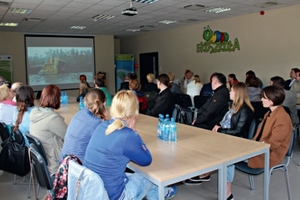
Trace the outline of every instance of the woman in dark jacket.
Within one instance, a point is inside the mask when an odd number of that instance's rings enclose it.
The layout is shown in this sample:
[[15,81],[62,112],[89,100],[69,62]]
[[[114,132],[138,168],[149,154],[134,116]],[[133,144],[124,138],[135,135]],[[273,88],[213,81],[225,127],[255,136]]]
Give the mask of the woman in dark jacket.
[[169,116],[172,116],[172,114],[174,107],[175,102],[175,98],[173,94],[170,90],[169,86],[170,86],[169,76],[166,74],[162,74],[158,76],[157,81],[157,86],[160,91],[153,108],[152,109],[147,111],[147,115],[158,117],[159,114],[163,114],[164,115],[169,114]]

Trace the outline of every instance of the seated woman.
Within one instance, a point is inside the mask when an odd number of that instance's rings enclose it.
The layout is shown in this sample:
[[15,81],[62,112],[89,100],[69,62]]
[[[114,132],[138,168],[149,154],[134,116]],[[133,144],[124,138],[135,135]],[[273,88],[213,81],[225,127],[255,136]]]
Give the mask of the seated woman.
[[63,145],[63,141],[66,133],[67,126],[64,119],[61,115],[54,111],[60,107],[60,100],[61,92],[59,88],[55,85],[52,84],[45,87],[42,91],[40,99],[40,106],[33,108],[30,114],[30,134],[38,138],[42,144],[44,148],[48,162],[48,168],[51,174],[56,172],[59,166],[58,160]]
[[120,85],[120,89],[118,90],[129,90],[129,83],[132,79],[133,80],[137,79],[137,75],[134,73],[129,73],[125,76],[124,83],[123,81]]
[[30,120],[30,113],[31,111],[34,107],[34,93],[33,89],[29,86],[20,86],[16,91],[17,111],[14,117],[15,122],[15,126],[13,130],[13,131],[17,131],[18,130],[22,133],[25,140],[25,142],[26,146],[30,145],[26,137],[26,133],[29,132]]
[[231,89],[233,85],[239,82],[237,79],[235,74],[232,73],[228,75],[228,79],[229,89]]
[[62,150],[60,154],[59,161],[60,162],[66,154],[73,154],[77,156],[81,161],[83,161],[86,149],[93,132],[99,124],[108,119],[108,113],[105,107],[105,95],[102,90],[96,89],[98,88],[93,88],[88,91],[85,97],[86,108],[81,110],[74,115],[69,124],[67,129]]
[[249,96],[250,100],[250,102],[259,102],[261,101],[260,97],[261,89],[259,86],[259,84],[258,79],[254,76],[249,76],[247,77],[245,82],[248,87]]
[[8,125],[12,125],[14,124],[14,120],[13,118],[17,109],[16,108],[16,103],[13,101],[12,100],[14,97],[14,93],[8,88],[6,84],[2,84],[0,87],[0,122],[3,122]]
[[194,107],[194,96],[200,95],[200,92],[203,86],[202,81],[201,83],[200,77],[199,75],[195,75],[192,77],[192,81],[187,84],[187,91],[186,95],[187,93],[191,98],[192,104]]
[[[239,137],[248,138],[248,133],[251,123],[254,118],[253,108],[249,100],[249,97],[247,87],[244,83],[240,82],[233,85],[230,92],[230,99],[232,100],[232,104],[230,109],[224,116],[221,122],[217,125],[215,125],[212,131],[219,132]],[[231,192],[231,183],[233,182],[234,174],[234,165],[232,165],[227,167],[227,200],[232,200],[233,196]],[[210,181],[210,173],[209,173],[194,177],[183,182],[188,185],[194,185],[201,184],[202,181]]]
[[112,96],[105,86],[105,82],[101,75],[99,76],[98,74],[94,79],[94,84],[95,88],[97,88],[103,91],[105,95],[106,102],[106,106],[111,106],[112,98]]
[[170,81],[170,89],[173,94],[182,94],[183,92],[181,90],[179,85],[173,82],[175,80],[175,76],[173,72],[169,72],[168,74]]
[[157,84],[154,83],[155,79],[155,77],[153,73],[149,73],[148,75],[147,73],[146,80],[147,78],[148,83],[144,85],[142,89],[143,89],[144,92],[149,92],[154,91],[159,92],[158,87],[157,89]]
[[79,79],[80,81],[78,94],[77,101],[79,101],[79,100],[80,95],[83,99],[84,97],[87,92],[89,88],[91,88],[89,84],[86,80],[87,80],[87,77],[86,76],[82,74],[83,75],[80,75]]
[[152,116],[158,117],[159,114],[163,114],[164,115],[169,114],[169,116],[172,116],[172,113],[174,108],[175,102],[175,98],[173,94],[170,90],[169,86],[170,86],[169,76],[166,74],[162,74],[158,76],[157,81],[157,86],[160,91],[158,96],[155,102],[154,107],[150,110],[148,109],[146,114]]
[[138,99],[139,103],[139,113],[146,114],[147,110],[147,100],[144,92],[139,89],[141,89],[141,85],[139,81],[136,79],[131,81],[130,80],[129,86],[130,90],[132,90],[136,95]]
[[[112,119],[104,122],[99,125],[94,132],[87,147],[83,164],[96,173],[102,178],[110,200],[129,199],[142,199],[145,197],[149,200],[158,200],[158,193],[157,186],[152,183],[137,172],[133,174],[126,174],[124,171],[127,164],[131,161],[142,166],[147,166],[151,164],[152,160],[151,154],[139,135],[135,130],[136,117],[138,116],[138,102],[134,92],[127,90],[122,90],[117,93],[113,99],[110,111]],[[165,188],[165,199],[169,199],[174,197],[177,191],[177,187]]]
[[[293,128],[290,116],[288,114],[285,110],[282,105],[281,105],[285,98],[285,94],[283,89],[278,87],[273,86],[269,86],[262,89],[261,93],[262,97],[261,100],[265,108],[269,108],[271,110],[267,113],[266,113],[253,139],[255,141],[270,144],[270,168],[280,163],[285,156],[290,144],[290,141]],[[259,155],[248,160],[248,166],[254,168],[264,168],[264,155]]]

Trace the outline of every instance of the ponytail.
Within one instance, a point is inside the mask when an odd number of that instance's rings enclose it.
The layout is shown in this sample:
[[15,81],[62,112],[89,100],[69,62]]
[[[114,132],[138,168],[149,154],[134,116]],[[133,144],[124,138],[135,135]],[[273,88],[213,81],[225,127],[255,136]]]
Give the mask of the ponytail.
[[117,130],[119,130],[125,127],[125,126],[124,122],[120,119],[115,119],[115,121],[113,123],[109,125],[106,131],[106,135],[108,135],[114,131]]
[[102,103],[99,99],[95,99],[93,104],[91,108],[89,108],[94,115],[102,119],[105,119],[105,115],[104,114],[106,110],[104,103]]

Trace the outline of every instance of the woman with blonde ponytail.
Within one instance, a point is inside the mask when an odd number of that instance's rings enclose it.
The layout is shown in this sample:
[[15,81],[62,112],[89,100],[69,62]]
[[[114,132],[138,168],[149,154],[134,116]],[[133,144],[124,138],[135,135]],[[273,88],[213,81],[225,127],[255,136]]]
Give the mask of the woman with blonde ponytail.
[[105,107],[105,94],[100,90],[96,88],[91,88],[87,93],[84,99],[86,107],[75,114],[71,120],[68,126],[66,133],[62,150],[60,154],[59,161],[60,163],[65,155],[69,154],[73,154],[77,156],[81,161],[83,161],[85,153],[86,148],[88,144],[92,134],[98,125],[103,121],[108,119],[108,113]]
[[[135,130],[135,121],[138,114],[139,105],[135,93],[129,90],[121,90],[114,96],[110,110],[111,120],[101,123],[96,129],[91,138],[86,150],[83,164],[96,173],[102,178],[110,200],[129,199],[141,200],[145,197],[149,200],[158,200],[158,193],[157,186],[146,179],[138,173],[128,174],[124,172],[128,163],[131,161],[142,166],[147,166],[151,164],[152,160],[151,154],[139,135]],[[177,187],[169,187],[165,189],[165,199],[169,199],[174,197],[177,191]]]

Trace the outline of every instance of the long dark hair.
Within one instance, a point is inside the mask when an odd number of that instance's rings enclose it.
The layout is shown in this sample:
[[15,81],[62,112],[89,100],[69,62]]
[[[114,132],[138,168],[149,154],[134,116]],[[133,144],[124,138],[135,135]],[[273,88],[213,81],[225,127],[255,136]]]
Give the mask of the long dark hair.
[[14,131],[18,130],[19,126],[19,125],[22,121],[23,116],[24,114],[28,109],[30,107],[34,106],[34,94],[33,89],[29,86],[20,86],[16,91],[16,96],[18,112],[17,120],[16,120],[14,129],[12,130]]

